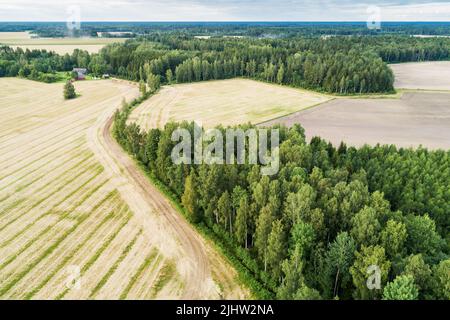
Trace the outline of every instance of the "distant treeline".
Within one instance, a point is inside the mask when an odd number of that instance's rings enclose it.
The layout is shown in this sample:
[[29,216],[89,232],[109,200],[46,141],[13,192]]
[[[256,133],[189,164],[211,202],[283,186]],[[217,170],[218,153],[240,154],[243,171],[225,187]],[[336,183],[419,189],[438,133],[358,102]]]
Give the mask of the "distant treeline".
[[[337,149],[320,138],[315,138],[308,144],[305,139],[304,130],[298,125],[290,129],[280,126],[280,171],[275,177],[262,176],[259,165],[174,165],[170,157],[175,143],[171,141],[172,132],[181,126],[193,132],[194,125],[190,123],[168,123],[163,130],[153,129],[145,133],[135,124],[125,124],[131,106],[125,106],[125,111],[116,113],[113,133],[122,146],[131,154],[181,202],[188,218],[193,222],[211,231],[240,271],[245,281],[259,298],[300,299],[449,299],[450,269],[449,249],[450,203],[449,183],[450,179],[450,152],[401,149],[390,146],[348,148],[343,144]],[[369,290],[366,283],[370,266],[376,266],[381,273],[381,290]],[[253,127],[248,125],[240,127],[245,130]]]
[[445,60],[450,59],[450,38],[418,38],[403,36],[379,36],[301,37],[285,39],[225,38],[200,39],[184,34],[162,33],[109,45],[101,50],[99,54],[90,54],[78,50],[73,54],[60,57],[54,54],[36,51],[9,50],[4,47],[0,54],[0,75],[17,75],[34,78],[45,77],[42,73],[67,70],[74,66],[86,68],[95,75],[106,73],[136,81],[145,81],[156,76],[164,83],[178,83],[243,77],[331,93],[346,94],[381,93],[393,91],[394,75],[386,63],[418,61]]
[[206,35],[213,36],[234,35],[265,38],[281,37],[285,38],[303,36],[338,35],[376,35],[383,34],[426,35],[450,35],[450,23],[446,22],[382,22],[380,30],[372,30],[368,28],[366,22],[82,22],[82,28],[74,33],[69,32],[65,22],[3,22],[0,26],[0,31],[31,31],[42,37],[59,37],[67,35],[84,36],[96,36],[98,32],[131,32],[142,35],[147,35],[161,32],[168,33],[182,33],[190,35]]

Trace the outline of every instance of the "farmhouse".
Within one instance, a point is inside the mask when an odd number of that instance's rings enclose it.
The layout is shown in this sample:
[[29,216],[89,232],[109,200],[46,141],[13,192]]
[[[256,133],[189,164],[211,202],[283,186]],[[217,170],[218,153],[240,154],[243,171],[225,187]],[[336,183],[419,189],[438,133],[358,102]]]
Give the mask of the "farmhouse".
[[76,80],[85,80],[87,73],[87,69],[85,68],[74,68],[72,71],[72,72],[77,74]]

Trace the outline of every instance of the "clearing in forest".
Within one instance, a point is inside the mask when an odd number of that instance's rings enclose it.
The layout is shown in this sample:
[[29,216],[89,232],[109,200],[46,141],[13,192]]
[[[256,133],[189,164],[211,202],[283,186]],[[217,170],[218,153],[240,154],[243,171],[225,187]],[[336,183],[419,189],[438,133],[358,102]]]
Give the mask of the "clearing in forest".
[[[191,298],[219,298],[213,279],[216,270],[209,271],[209,262],[214,260],[214,254],[205,255],[204,269],[192,267],[190,262],[179,257],[190,257],[180,249],[182,241],[171,234],[158,217],[169,210],[174,210],[157,191],[153,191],[151,199],[143,199],[128,182],[124,169],[117,166],[117,161],[103,139],[109,135],[103,120],[109,119],[124,98],[129,101],[139,95],[137,86],[126,82],[113,80],[76,82],[76,91],[82,95],[74,100],[64,101],[62,95],[63,84],[47,84],[14,78],[1,78],[0,83],[0,299],[120,299],[187,298],[186,290],[190,290]],[[224,278],[231,291],[221,293],[226,297],[239,299],[240,295],[227,296],[235,288],[233,274],[227,267]],[[207,286],[216,290],[211,293],[201,289]],[[223,260],[213,265],[224,267]],[[204,278],[196,278],[200,270]],[[206,250],[211,250],[210,246],[203,245]]]
[[134,110],[130,118],[130,122],[137,122],[144,129],[159,127],[170,121],[196,121],[206,127],[214,127],[220,124],[226,126],[247,123],[255,124],[282,116],[320,104],[331,99],[331,97],[317,93],[244,79],[234,79],[230,80],[210,81],[201,83],[183,84],[163,87],[159,93]]

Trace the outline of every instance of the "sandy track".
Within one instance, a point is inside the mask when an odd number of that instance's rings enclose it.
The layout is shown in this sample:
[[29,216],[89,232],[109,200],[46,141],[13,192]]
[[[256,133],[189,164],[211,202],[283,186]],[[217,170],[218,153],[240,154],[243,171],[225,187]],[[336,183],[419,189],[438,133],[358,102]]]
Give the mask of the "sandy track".
[[[90,131],[89,136],[91,147],[107,171],[114,173],[114,180],[117,184],[117,188],[143,226],[144,232],[153,242],[159,244],[160,251],[167,257],[171,257],[175,260],[184,285],[181,298],[186,299],[210,299],[219,298],[221,294],[227,297],[236,299],[245,297],[248,293],[235,284],[236,272],[219,256],[210,253],[215,250],[199,236],[195,230],[173,207],[170,203],[148,179],[111,136],[112,116],[105,113]],[[215,281],[224,283],[228,291],[220,293]],[[212,273],[226,275],[213,280]]]
[[[206,254],[205,244],[196,232],[172,206],[169,202],[148,180],[129,157],[125,154],[120,147],[111,136],[110,131],[113,119],[110,115],[97,124],[97,129],[100,129],[100,134],[89,135],[95,144],[96,154],[101,157],[103,165],[115,173],[118,189],[144,226],[147,236],[151,238],[164,247],[161,251],[166,255],[170,252],[178,261],[178,269],[184,279],[184,290],[181,298],[187,299],[218,298],[210,272],[209,260]],[[159,221],[156,231],[154,220]],[[175,239],[175,241],[166,241],[169,239]],[[150,220],[149,213],[153,216]],[[155,239],[156,235],[160,239]]]

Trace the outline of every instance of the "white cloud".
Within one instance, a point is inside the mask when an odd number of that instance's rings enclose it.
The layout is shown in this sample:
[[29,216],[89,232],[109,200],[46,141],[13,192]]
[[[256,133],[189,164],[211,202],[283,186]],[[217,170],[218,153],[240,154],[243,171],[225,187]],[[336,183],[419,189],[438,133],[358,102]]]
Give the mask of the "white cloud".
[[67,17],[66,8],[75,4],[80,6],[82,14],[82,20],[87,21],[188,21],[226,21],[230,20],[245,21],[346,21],[366,21],[368,16],[366,10],[369,5],[377,5],[382,8],[382,20],[389,21],[413,20],[418,21],[433,20],[450,21],[450,1],[384,0],[364,0],[359,2],[346,0],[204,0],[42,0],[0,0],[0,21],[13,21],[17,20],[26,21],[34,20],[47,21],[64,21]]
[[388,6],[382,9],[382,20],[389,21],[406,21],[410,20],[431,21],[450,21],[450,3],[432,3],[430,4],[420,4],[408,5],[398,6],[400,5]]

